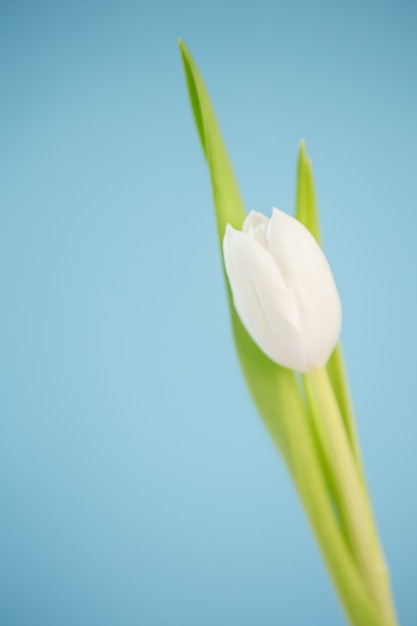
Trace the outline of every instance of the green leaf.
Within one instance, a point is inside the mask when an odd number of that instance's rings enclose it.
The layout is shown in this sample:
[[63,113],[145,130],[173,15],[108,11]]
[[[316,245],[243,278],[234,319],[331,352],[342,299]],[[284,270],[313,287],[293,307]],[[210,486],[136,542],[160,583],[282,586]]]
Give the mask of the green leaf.
[[179,43],[192,107],[197,128],[203,149],[210,171],[216,214],[218,234],[220,243],[222,242],[227,222],[237,229],[241,229],[245,216],[245,210],[232,168],[216,119],[208,94],[201,76],[190,53],[181,39]]
[[[340,342],[334,350],[326,366],[321,372],[317,370],[302,377],[311,413],[313,428],[317,438],[317,448],[323,452],[322,461],[323,472],[340,515],[340,525],[344,529],[347,542],[361,571],[364,585],[370,592],[379,617],[373,616],[381,624],[396,624],[396,619],[389,587],[388,573],[374,523],[360,456],[353,412]],[[311,160],[307,156],[305,143],[301,141],[298,164],[296,207],[296,216],[310,231],[320,244],[320,234],[318,214]],[[322,386],[320,395],[322,402],[316,403],[309,379],[328,381],[327,398]],[[342,454],[342,445],[338,445],[328,437],[333,425],[333,433],[336,433],[339,422],[342,428],[339,434],[339,442],[343,442],[343,432],[346,437],[346,446],[344,458]],[[325,415],[329,415],[330,399],[334,393],[334,407],[337,407],[325,424]],[[350,454],[354,464],[349,465]],[[354,493],[359,503],[355,504]],[[340,420],[336,414],[340,411]],[[355,483],[358,476],[359,484]]]
[[296,218],[305,225],[307,229],[311,232],[319,244],[320,242],[320,234],[316,199],[311,161],[308,157],[306,151],[305,142],[301,141],[300,146],[298,164],[296,196]]
[[[236,180],[205,85],[196,65],[184,43],[179,41],[191,102],[198,131],[211,176],[219,242],[221,252],[226,223],[231,223],[234,228],[241,228],[245,217],[245,212]],[[288,445],[286,418],[290,412],[286,408],[286,395],[298,392],[294,373],[273,363],[258,347],[249,336],[235,310],[226,274],[224,273],[235,342],[239,358],[247,384],[259,411],[266,423],[268,429],[289,465],[291,462]],[[285,385],[281,393],[277,393],[281,380],[285,380]]]
[[[321,246],[318,211],[311,160],[307,155],[305,142],[301,141],[300,146],[297,172],[296,201],[295,217],[307,227]],[[343,419],[348,437],[359,468],[362,473],[360,456],[353,411],[340,342],[333,352],[327,364],[327,370]]]

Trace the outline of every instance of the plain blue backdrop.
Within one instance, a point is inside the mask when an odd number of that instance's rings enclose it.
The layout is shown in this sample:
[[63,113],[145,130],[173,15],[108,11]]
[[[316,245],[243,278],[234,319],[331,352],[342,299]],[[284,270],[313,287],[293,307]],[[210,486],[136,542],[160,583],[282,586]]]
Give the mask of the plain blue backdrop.
[[208,85],[248,208],[269,213],[273,205],[292,213],[293,207],[298,140],[305,138],[314,167],[325,247],[340,289],[344,313],[343,342],[372,497],[392,576],[401,625],[416,625],[417,540],[417,419],[415,410],[417,177],[417,9],[414,0],[386,1],[153,1],[2,1],[0,11],[0,295],[0,623],[5,626],[265,626],[343,625],[343,618],[309,528],[285,470],[252,405],[242,381],[231,338],[208,177],[192,119],[176,39],[183,37],[196,59]]

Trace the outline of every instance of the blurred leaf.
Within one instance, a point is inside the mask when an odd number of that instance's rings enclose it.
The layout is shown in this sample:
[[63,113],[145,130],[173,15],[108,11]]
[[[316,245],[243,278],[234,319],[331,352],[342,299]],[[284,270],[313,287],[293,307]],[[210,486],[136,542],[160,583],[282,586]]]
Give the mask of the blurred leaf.
[[311,162],[307,155],[306,151],[305,142],[301,140],[299,153],[297,179],[296,200],[296,218],[305,225],[308,230],[313,234],[318,243],[320,243],[320,236],[317,206],[312,168]]
[[[215,206],[219,243],[221,251],[226,224],[230,223],[234,228],[241,229],[245,216],[243,204],[232,168],[205,85],[196,65],[184,43],[180,40],[180,47],[192,106],[197,127],[210,172]],[[273,363],[254,343],[243,326],[235,310],[226,274],[224,274],[226,283],[234,337],[239,358],[250,392],[275,442],[279,447],[287,462],[290,463],[286,422],[286,398],[289,393],[298,394],[296,381],[293,373]],[[286,381],[280,393],[280,384],[282,380]]]
[[192,107],[197,128],[210,172],[214,199],[219,240],[221,245],[227,222],[237,229],[241,229],[245,216],[245,210],[231,165],[209,97],[201,76],[190,53],[181,39],[179,43]]
[[[317,241],[321,245],[318,211],[311,160],[307,155],[305,143],[303,140],[300,145],[297,176],[296,211],[296,218],[308,228]],[[360,471],[361,471],[361,464],[353,412],[340,342],[334,350],[327,364],[327,371],[342,415],[349,440]]]

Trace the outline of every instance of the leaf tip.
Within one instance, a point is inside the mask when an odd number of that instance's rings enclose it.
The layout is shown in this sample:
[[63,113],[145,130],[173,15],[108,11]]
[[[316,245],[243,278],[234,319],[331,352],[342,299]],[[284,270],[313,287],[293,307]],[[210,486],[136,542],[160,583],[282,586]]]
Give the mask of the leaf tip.
[[300,161],[307,162],[307,163],[310,161],[308,156],[305,138],[300,140],[299,149],[299,157]]
[[181,37],[180,36],[177,40],[178,45],[180,50],[181,56],[182,54],[183,59],[187,59],[191,56],[189,51],[186,45]]

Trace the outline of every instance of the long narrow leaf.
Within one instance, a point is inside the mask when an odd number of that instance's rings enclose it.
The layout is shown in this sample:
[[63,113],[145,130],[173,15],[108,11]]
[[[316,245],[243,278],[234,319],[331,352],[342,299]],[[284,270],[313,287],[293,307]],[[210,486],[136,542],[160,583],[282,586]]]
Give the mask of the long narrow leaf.
[[219,242],[222,242],[227,222],[237,229],[241,229],[245,216],[245,210],[233,171],[208,94],[201,76],[190,53],[181,39],[179,43],[184,66],[191,103],[199,135],[210,171],[216,214]]
[[[221,249],[226,223],[240,229],[245,217],[245,213],[239,190],[206,87],[196,65],[184,43],[179,41],[191,102],[198,131],[211,176],[219,242]],[[287,440],[287,429],[286,418],[288,414],[285,405],[286,389],[280,395],[271,384],[271,378],[286,377],[288,389],[296,389],[296,383],[293,373],[280,367],[268,359],[252,340],[243,326],[234,308],[230,289],[225,276],[234,337],[239,358],[247,384],[257,407],[263,418],[275,442],[279,447],[287,463],[291,464]]]
[[[300,145],[297,176],[296,216],[310,231],[319,243],[321,243],[317,204],[311,160],[308,157],[304,141]],[[361,471],[361,462],[353,412],[340,342],[336,347],[327,365],[328,374],[343,418],[350,443],[359,468]]]

